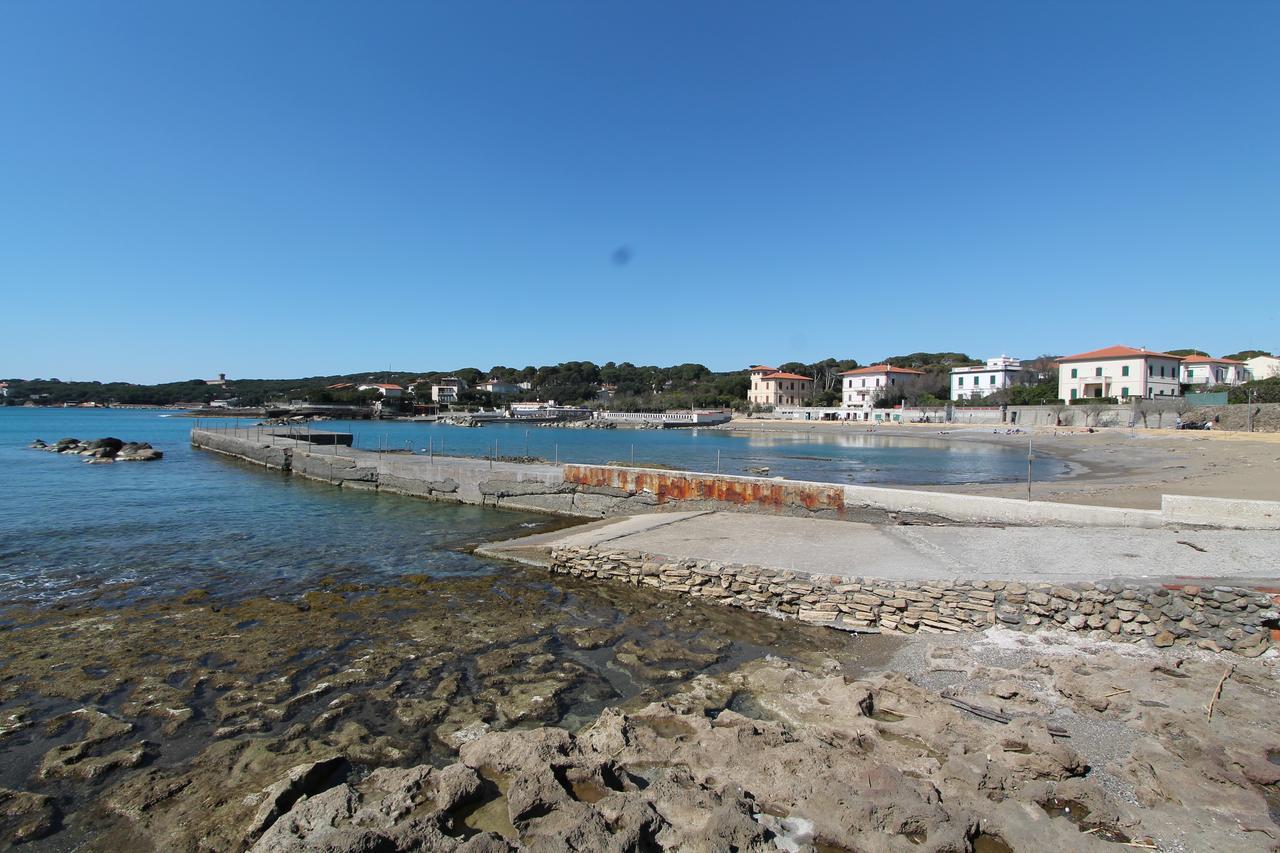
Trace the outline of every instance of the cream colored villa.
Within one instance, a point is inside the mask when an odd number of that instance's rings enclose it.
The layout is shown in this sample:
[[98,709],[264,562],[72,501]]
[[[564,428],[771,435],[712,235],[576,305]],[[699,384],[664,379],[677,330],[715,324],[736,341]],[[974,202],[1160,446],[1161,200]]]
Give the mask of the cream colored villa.
[[842,408],[860,410],[867,419],[876,399],[886,390],[911,378],[925,375],[922,371],[882,364],[842,372]]
[[776,368],[764,366],[753,366],[749,371],[751,384],[748,393],[748,400],[752,405],[767,406],[793,406],[804,405],[813,392],[814,382],[812,378],[792,373],[780,372]]
[[1251,377],[1246,362],[1223,358],[1214,358],[1197,355],[1183,357],[1181,380],[1184,384],[1196,386],[1238,385],[1248,381]]
[[1059,359],[1059,398],[1068,401],[1083,398],[1152,398],[1180,396],[1181,367],[1182,359],[1175,355],[1118,345]]
[[1280,359],[1272,356],[1258,356],[1244,361],[1252,379],[1262,379],[1280,377]]

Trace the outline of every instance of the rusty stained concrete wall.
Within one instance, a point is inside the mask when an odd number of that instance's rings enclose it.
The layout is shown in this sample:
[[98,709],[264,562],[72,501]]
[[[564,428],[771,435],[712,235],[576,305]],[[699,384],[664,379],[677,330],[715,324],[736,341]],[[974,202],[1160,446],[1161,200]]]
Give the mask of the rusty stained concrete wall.
[[825,517],[846,518],[845,490],[842,486],[813,483],[751,480],[705,474],[569,464],[564,466],[564,482],[574,484],[587,491],[601,490],[608,493],[646,496],[658,507],[688,509],[691,505],[717,504],[721,509],[742,509],[773,513],[800,513]]

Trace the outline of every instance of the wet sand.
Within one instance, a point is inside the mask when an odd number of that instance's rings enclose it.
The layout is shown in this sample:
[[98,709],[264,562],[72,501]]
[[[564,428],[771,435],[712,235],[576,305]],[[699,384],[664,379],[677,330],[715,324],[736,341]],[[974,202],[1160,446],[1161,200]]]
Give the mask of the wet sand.
[[[1265,500],[1280,500],[1280,434],[1101,428],[1092,434],[1080,429],[1037,428],[1014,435],[988,427],[956,427],[937,424],[873,426],[873,433],[962,442],[976,442],[1026,448],[1030,440],[1032,450],[1069,462],[1073,469],[1067,478],[1033,485],[1032,496],[1038,500],[1158,510],[1162,494]],[[868,431],[868,426],[837,423],[752,420],[732,422],[734,431],[792,432],[796,433]],[[910,487],[938,491],[1020,498],[1027,496],[1025,483]]]

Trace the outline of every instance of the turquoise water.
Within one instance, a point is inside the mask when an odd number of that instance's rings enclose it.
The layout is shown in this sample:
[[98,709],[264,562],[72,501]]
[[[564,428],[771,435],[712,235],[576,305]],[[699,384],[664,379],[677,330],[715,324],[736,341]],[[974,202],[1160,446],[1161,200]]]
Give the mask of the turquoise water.
[[[472,574],[493,570],[494,564],[452,549],[517,533],[548,521],[542,516],[352,492],[241,465],[189,447],[190,419],[146,410],[57,410],[0,408],[0,602],[46,602],[89,595],[115,601],[202,588],[230,595],[239,593],[292,594],[325,576],[394,577],[409,573]],[[108,435],[149,442],[166,453],[163,461],[87,466],[79,458],[25,449],[32,438],[99,437]]]
[[[0,414],[0,601],[49,602],[88,595],[113,602],[204,587],[222,593],[293,594],[322,577],[394,578],[407,573],[470,574],[494,571],[496,565],[458,550],[468,544],[516,535],[547,523],[544,516],[349,491],[244,466],[215,455],[192,450],[187,439],[193,420],[161,411],[2,408]],[[433,448],[451,454],[486,455],[497,442],[498,453],[592,463],[615,461],[657,462],[693,470],[716,471],[735,474],[757,465],[770,466],[771,475],[836,482],[938,483],[1015,481],[1025,476],[1025,457],[1018,451],[979,445],[866,434],[745,436],[721,431],[591,431],[495,425],[474,430],[426,423],[366,422],[322,423],[322,427],[355,431],[359,447]],[[77,458],[25,449],[32,439],[108,437],[151,442],[166,454],[160,462],[87,465]],[[1063,463],[1043,458],[1036,463],[1038,480],[1062,474]]]

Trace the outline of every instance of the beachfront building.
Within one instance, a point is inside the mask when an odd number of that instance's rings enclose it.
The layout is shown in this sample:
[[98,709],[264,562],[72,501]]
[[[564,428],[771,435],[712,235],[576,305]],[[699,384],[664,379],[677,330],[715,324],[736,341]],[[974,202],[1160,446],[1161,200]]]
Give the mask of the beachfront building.
[[435,381],[432,385],[432,400],[439,404],[451,404],[456,403],[461,393],[469,389],[468,384],[462,379],[458,377],[444,377]]
[[886,364],[878,364],[841,373],[842,408],[848,410],[853,419],[869,420],[877,399],[891,389],[895,389],[914,378],[923,377],[925,372],[912,369],[896,367]]
[[1246,364],[1241,361],[1197,355],[1190,355],[1182,358],[1181,380],[1183,384],[1193,386],[1240,385],[1249,380],[1250,375]]
[[397,399],[401,397],[404,389],[399,384],[383,383],[370,383],[357,386],[359,391],[376,390],[381,398]]
[[750,386],[748,390],[748,400],[752,405],[761,406],[802,405],[812,394],[814,383],[812,378],[797,374],[780,371],[775,368],[760,365],[750,368]]
[[1120,345],[1059,358],[1059,398],[1068,401],[1083,398],[1151,398],[1176,397],[1181,395],[1181,358],[1177,355]]
[[1002,355],[994,358],[987,358],[985,366],[973,366],[952,368],[950,376],[950,398],[954,400],[981,398],[1010,387],[1034,383],[1037,377],[1034,371],[1022,365],[1019,359]]
[[1258,356],[1245,360],[1244,364],[1250,373],[1251,378],[1255,380],[1273,378],[1280,378],[1280,358],[1272,356]]
[[9,386],[7,382],[0,382],[0,397],[9,397]]
[[476,385],[476,390],[489,393],[498,396],[509,396],[514,395],[520,392],[521,388],[516,384],[502,380],[496,379],[489,379]]

